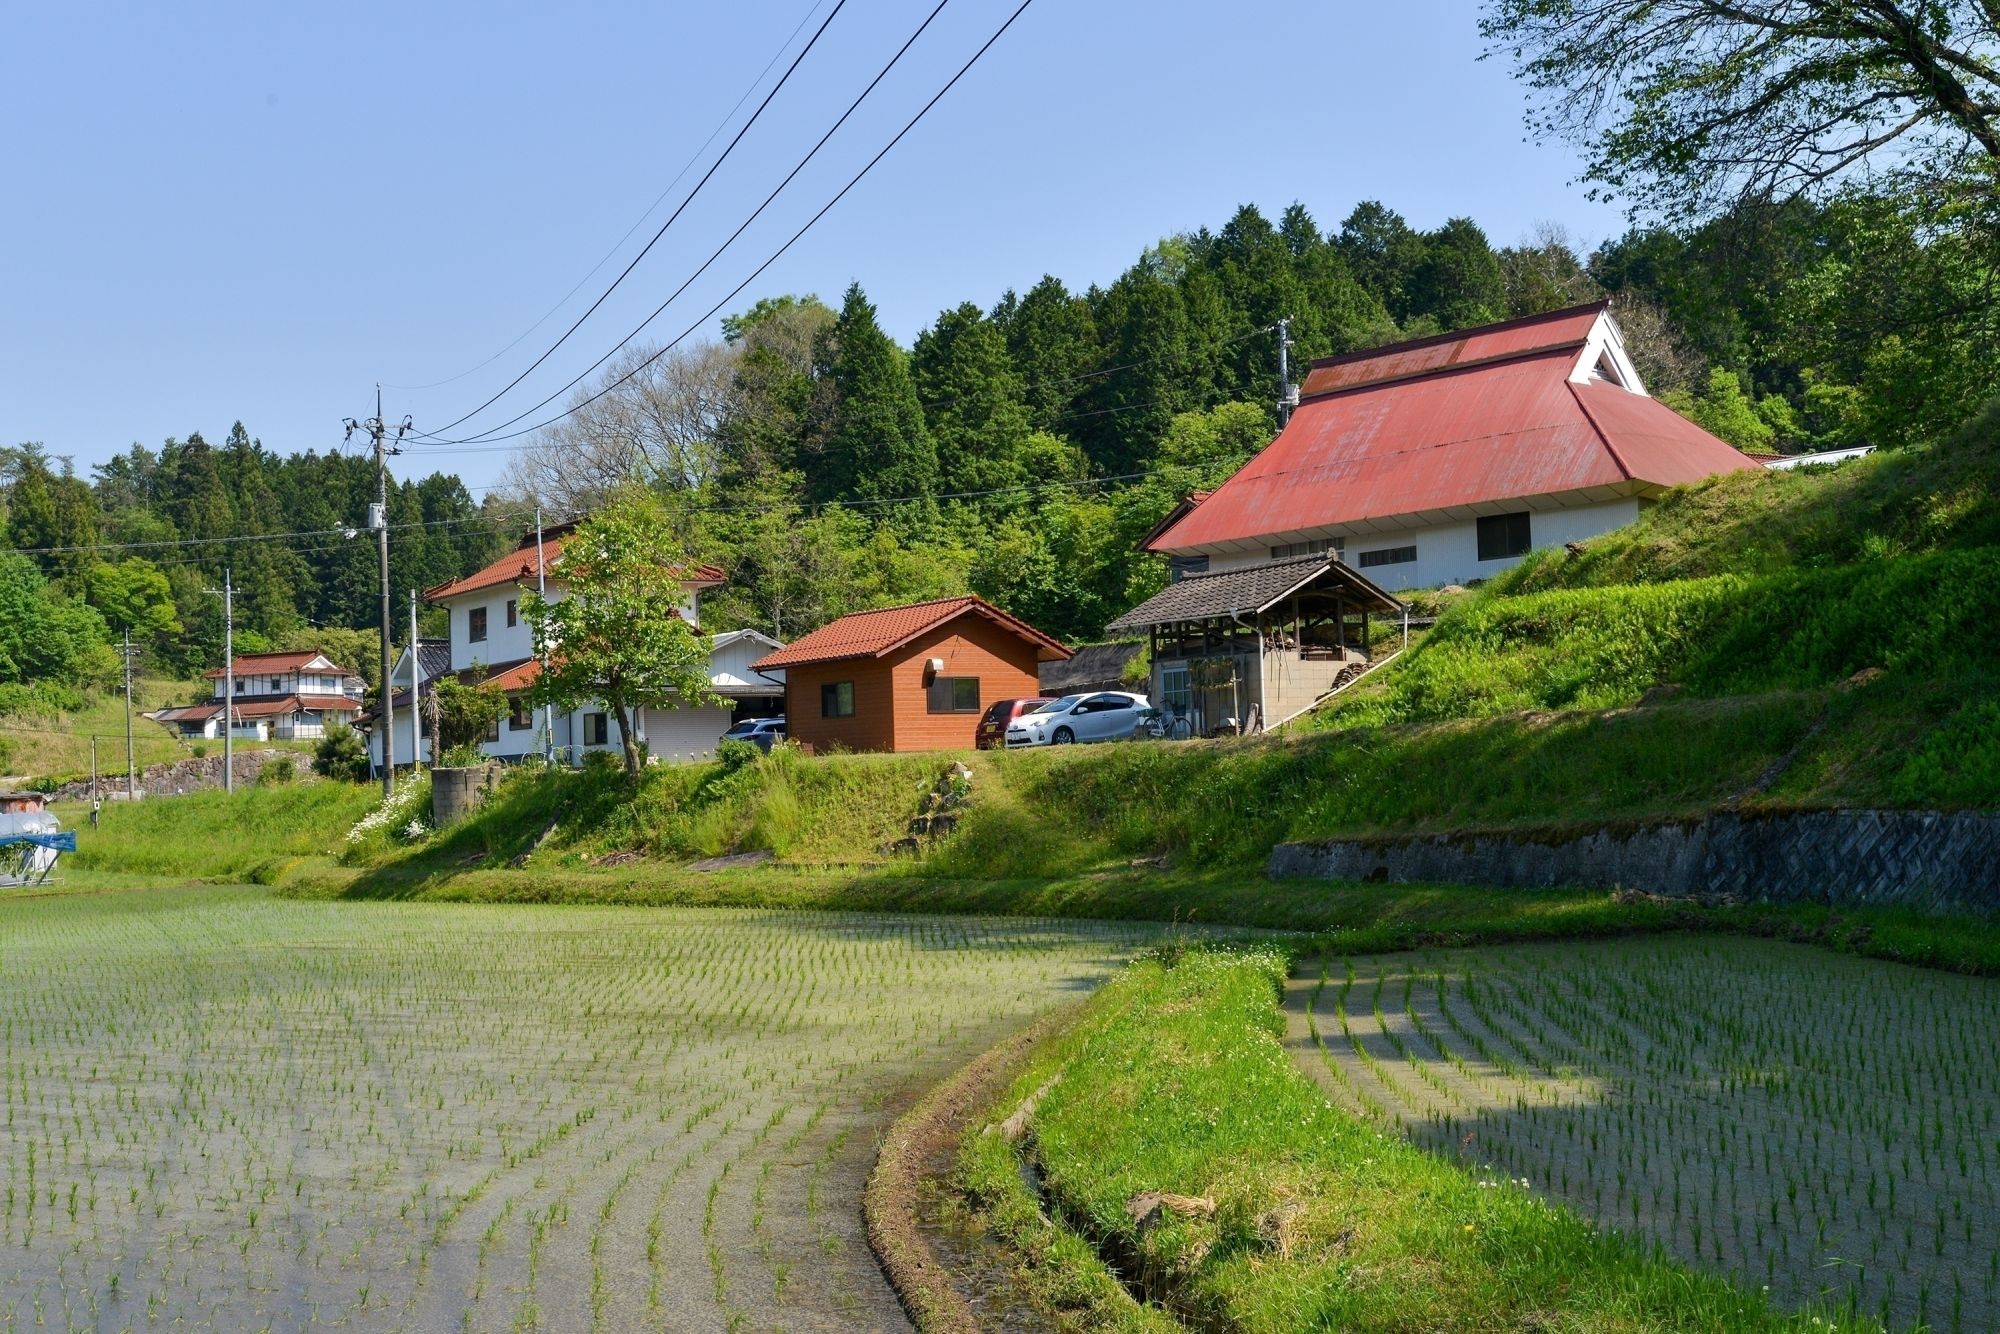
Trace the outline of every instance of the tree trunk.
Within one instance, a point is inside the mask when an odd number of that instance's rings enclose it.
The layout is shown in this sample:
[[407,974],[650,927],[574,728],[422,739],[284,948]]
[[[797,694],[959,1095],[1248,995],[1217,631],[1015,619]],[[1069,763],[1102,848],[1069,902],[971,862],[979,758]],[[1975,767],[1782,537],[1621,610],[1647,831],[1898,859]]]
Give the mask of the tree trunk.
[[629,707],[622,699],[610,699],[606,702],[612,709],[618,721],[626,770],[630,776],[636,777],[641,768],[638,745],[633,732],[633,722],[638,710]]

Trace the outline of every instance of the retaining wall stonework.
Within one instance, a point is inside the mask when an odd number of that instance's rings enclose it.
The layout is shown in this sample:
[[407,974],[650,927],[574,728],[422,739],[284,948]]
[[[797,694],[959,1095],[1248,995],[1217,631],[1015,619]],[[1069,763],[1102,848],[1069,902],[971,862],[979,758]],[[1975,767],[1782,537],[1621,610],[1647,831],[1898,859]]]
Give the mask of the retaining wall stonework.
[[1716,813],[1708,817],[1575,832],[1519,832],[1279,844],[1269,855],[1270,875],[1365,881],[1461,883],[1502,887],[1616,887],[1682,897],[1726,896],[1746,900],[1904,906],[1927,911],[2000,912],[2000,814],[1875,810],[1837,810],[1787,813]]

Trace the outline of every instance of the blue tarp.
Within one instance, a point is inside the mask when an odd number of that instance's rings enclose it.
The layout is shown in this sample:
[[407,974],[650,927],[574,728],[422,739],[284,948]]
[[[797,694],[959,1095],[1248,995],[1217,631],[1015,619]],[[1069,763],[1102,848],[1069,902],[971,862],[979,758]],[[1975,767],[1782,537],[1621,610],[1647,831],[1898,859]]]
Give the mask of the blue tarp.
[[26,844],[58,851],[75,852],[77,848],[75,832],[64,831],[59,833],[39,834],[33,833],[0,835],[0,848]]

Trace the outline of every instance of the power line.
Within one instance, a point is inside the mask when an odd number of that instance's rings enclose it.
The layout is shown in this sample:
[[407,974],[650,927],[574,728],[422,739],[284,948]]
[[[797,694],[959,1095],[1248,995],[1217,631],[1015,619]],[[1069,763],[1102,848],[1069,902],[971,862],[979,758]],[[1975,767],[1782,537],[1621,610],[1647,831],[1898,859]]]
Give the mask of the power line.
[[503,435],[481,433],[462,439],[438,439],[439,444],[458,445],[496,442],[530,435],[582,409],[634,377],[704,325],[787,252],[858,184],[946,95],[1015,22],[1034,0],[1023,0],[1009,17],[953,76],[857,174],[779,248],[686,330],[613,382],[552,417],[533,426]]
[[[564,385],[531,407],[479,436],[491,435],[542,409],[572,389],[634,339],[682,295],[755,221],[813,159],[890,72],[928,28],[949,1],[940,0],[923,21],[832,125],[779,183],[721,245],[642,322],[603,355]],[[418,433],[429,439],[432,433]],[[450,430],[448,425],[437,434]]]
[[769,106],[844,7],[846,0],[837,0],[834,6],[806,44],[715,161],[654,235],[611,284],[569,328],[527,368],[483,403],[441,429],[448,431],[483,411],[512,389],[542,364],[600,307],[649,252],[698,195]]
[[639,229],[701,158],[754,93],[810,21],[824,0],[814,0],[800,21],[734,104],[683,166],[627,230],[587,273],[537,320],[495,353],[467,370],[441,380],[417,385],[384,384],[388,388],[413,392],[437,388],[453,383],[483,369],[511,350],[549,320],[608,263]]

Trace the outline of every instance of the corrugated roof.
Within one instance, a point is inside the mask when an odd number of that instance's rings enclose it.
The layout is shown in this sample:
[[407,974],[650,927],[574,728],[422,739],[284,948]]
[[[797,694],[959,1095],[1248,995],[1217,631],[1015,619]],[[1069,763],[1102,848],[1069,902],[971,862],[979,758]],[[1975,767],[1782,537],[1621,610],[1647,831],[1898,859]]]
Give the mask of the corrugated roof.
[[1495,324],[1387,345],[1350,354],[1313,360],[1301,389],[1302,398],[1406,378],[1559,348],[1581,348],[1607,303],[1602,301]]
[[977,614],[1035,644],[1042,661],[1068,657],[1070,652],[1062,643],[972,595],[848,614],[752,663],[753,670],[764,670],[821,662],[881,656],[960,615]]
[[1393,612],[1401,609],[1402,604],[1352,568],[1323,554],[1309,557],[1275,561],[1187,577],[1171,585],[1107,625],[1107,632],[1131,631],[1180,622],[1260,613],[1295,592],[1314,586],[1346,592],[1355,603],[1370,610]]
[[1053,698],[1090,689],[1120,689],[1125,665],[1145,650],[1145,644],[1137,642],[1080,645],[1069,660],[1043,664],[1038,673],[1039,688]]
[[[545,564],[552,580],[563,546],[571,535],[566,531],[542,540],[539,560],[535,538],[530,534],[517,548],[470,575],[438,585],[425,591],[426,601],[439,601],[490,588],[511,584],[526,586],[536,584]],[[710,587],[724,583],[725,573],[713,564],[693,564],[684,572],[683,587]]]
[[[1758,466],[1752,459],[1644,395],[1604,381],[1571,382],[1581,340],[1551,348],[1342,389],[1302,402],[1279,437],[1199,505],[1147,544],[1154,551],[1193,551],[1342,525],[1456,511],[1493,503],[1581,493],[1608,500]],[[1511,340],[1568,330],[1568,322],[1598,317],[1594,307],[1543,327],[1502,330]]]

